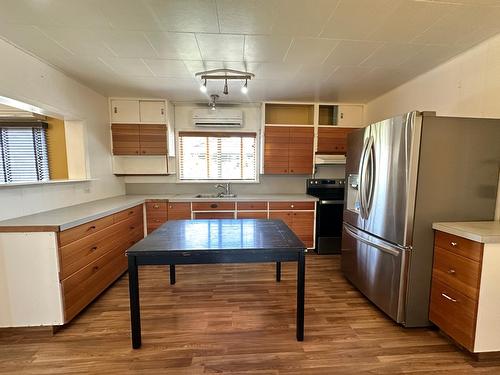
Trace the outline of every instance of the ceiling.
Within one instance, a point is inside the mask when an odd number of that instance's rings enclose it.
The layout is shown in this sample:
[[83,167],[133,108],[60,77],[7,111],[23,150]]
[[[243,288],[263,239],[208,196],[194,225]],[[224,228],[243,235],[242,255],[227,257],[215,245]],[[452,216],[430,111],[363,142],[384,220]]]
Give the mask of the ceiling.
[[[225,101],[299,100],[365,102],[434,67],[480,42],[500,32],[500,0],[199,0],[0,0],[0,37],[35,55],[101,93],[110,96],[165,97],[175,101],[198,101],[207,99],[209,94],[216,93]],[[249,83],[249,94],[240,94],[241,82],[230,82],[228,96],[221,95],[223,83],[209,82],[207,95],[200,92],[195,72],[218,68],[228,68],[252,71],[257,77]]]

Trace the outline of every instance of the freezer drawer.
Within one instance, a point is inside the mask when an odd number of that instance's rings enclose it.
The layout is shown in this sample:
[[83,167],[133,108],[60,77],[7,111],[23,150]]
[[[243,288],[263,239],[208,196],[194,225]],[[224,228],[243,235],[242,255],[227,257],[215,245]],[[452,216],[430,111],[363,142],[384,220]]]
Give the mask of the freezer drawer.
[[346,278],[355,286],[371,301],[394,320],[399,323],[404,323],[405,318],[404,314],[408,250],[393,245],[372,236],[347,224],[343,224],[341,268]]

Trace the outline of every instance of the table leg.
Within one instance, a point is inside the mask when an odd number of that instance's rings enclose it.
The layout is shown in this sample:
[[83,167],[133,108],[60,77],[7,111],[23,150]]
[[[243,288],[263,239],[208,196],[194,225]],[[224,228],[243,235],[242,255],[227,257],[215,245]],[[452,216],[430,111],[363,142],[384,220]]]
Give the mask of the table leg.
[[276,281],[279,282],[281,281],[281,262],[276,262]]
[[296,328],[296,335],[297,341],[304,341],[304,308],[305,286],[305,256],[304,251],[300,251],[299,253],[297,273],[297,305]]
[[135,350],[141,346],[141,332],[140,313],[139,294],[139,290],[138,269],[135,256],[128,256],[128,265],[129,287],[130,308],[131,322],[132,346]]
[[173,285],[176,283],[175,265],[173,264],[171,264],[170,267],[170,272],[169,270],[170,276],[170,284]]

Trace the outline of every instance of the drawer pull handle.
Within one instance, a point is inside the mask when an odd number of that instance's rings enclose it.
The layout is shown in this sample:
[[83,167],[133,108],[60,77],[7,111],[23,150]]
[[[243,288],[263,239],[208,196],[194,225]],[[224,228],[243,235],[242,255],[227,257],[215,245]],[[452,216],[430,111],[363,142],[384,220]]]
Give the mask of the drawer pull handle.
[[451,297],[444,293],[441,293],[441,297],[442,296],[448,300],[455,303],[457,302],[457,300]]
[[171,205],[168,207],[171,209],[174,207]]
[[294,208],[294,205],[292,203],[290,207],[293,208]]
[[130,215],[131,215],[135,212],[132,210],[127,213]]
[[211,204],[210,207],[212,208],[216,208],[219,206],[216,204]]
[[134,226],[129,226],[131,227],[128,229],[133,230],[136,228]]
[[97,228],[96,227],[96,226],[93,225],[91,226],[86,230],[89,231]]
[[159,209],[159,205],[154,205],[153,208],[155,209]]
[[98,271],[99,269],[99,267],[98,266],[94,266],[92,270],[94,273]]
[[456,242],[451,242],[451,244],[454,248],[455,247],[459,244]]
[[92,252],[97,250],[98,247],[96,246],[94,246],[90,249]]
[[452,275],[456,273],[457,272],[453,269],[449,269],[447,272],[447,273]]

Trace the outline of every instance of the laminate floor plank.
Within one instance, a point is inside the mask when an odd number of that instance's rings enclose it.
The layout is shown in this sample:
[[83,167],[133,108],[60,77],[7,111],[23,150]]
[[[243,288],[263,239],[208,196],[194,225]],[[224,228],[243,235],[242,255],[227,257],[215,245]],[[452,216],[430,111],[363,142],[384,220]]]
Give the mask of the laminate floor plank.
[[320,375],[345,374],[500,374],[500,361],[477,362],[467,354],[459,350],[436,330],[431,328],[405,329],[390,320],[347,282],[340,273],[340,257],[309,254],[306,260],[305,341],[297,342],[295,338],[296,278],[296,263],[282,263],[282,282],[275,282],[275,264],[201,265],[177,267],[177,284],[169,285],[168,267],[161,266],[141,267],[139,271],[143,344],[140,350],[131,349],[127,275],[123,276],[68,325],[52,335],[43,329],[0,329],[0,374],[162,374],[185,375],[221,374],[244,375]]

